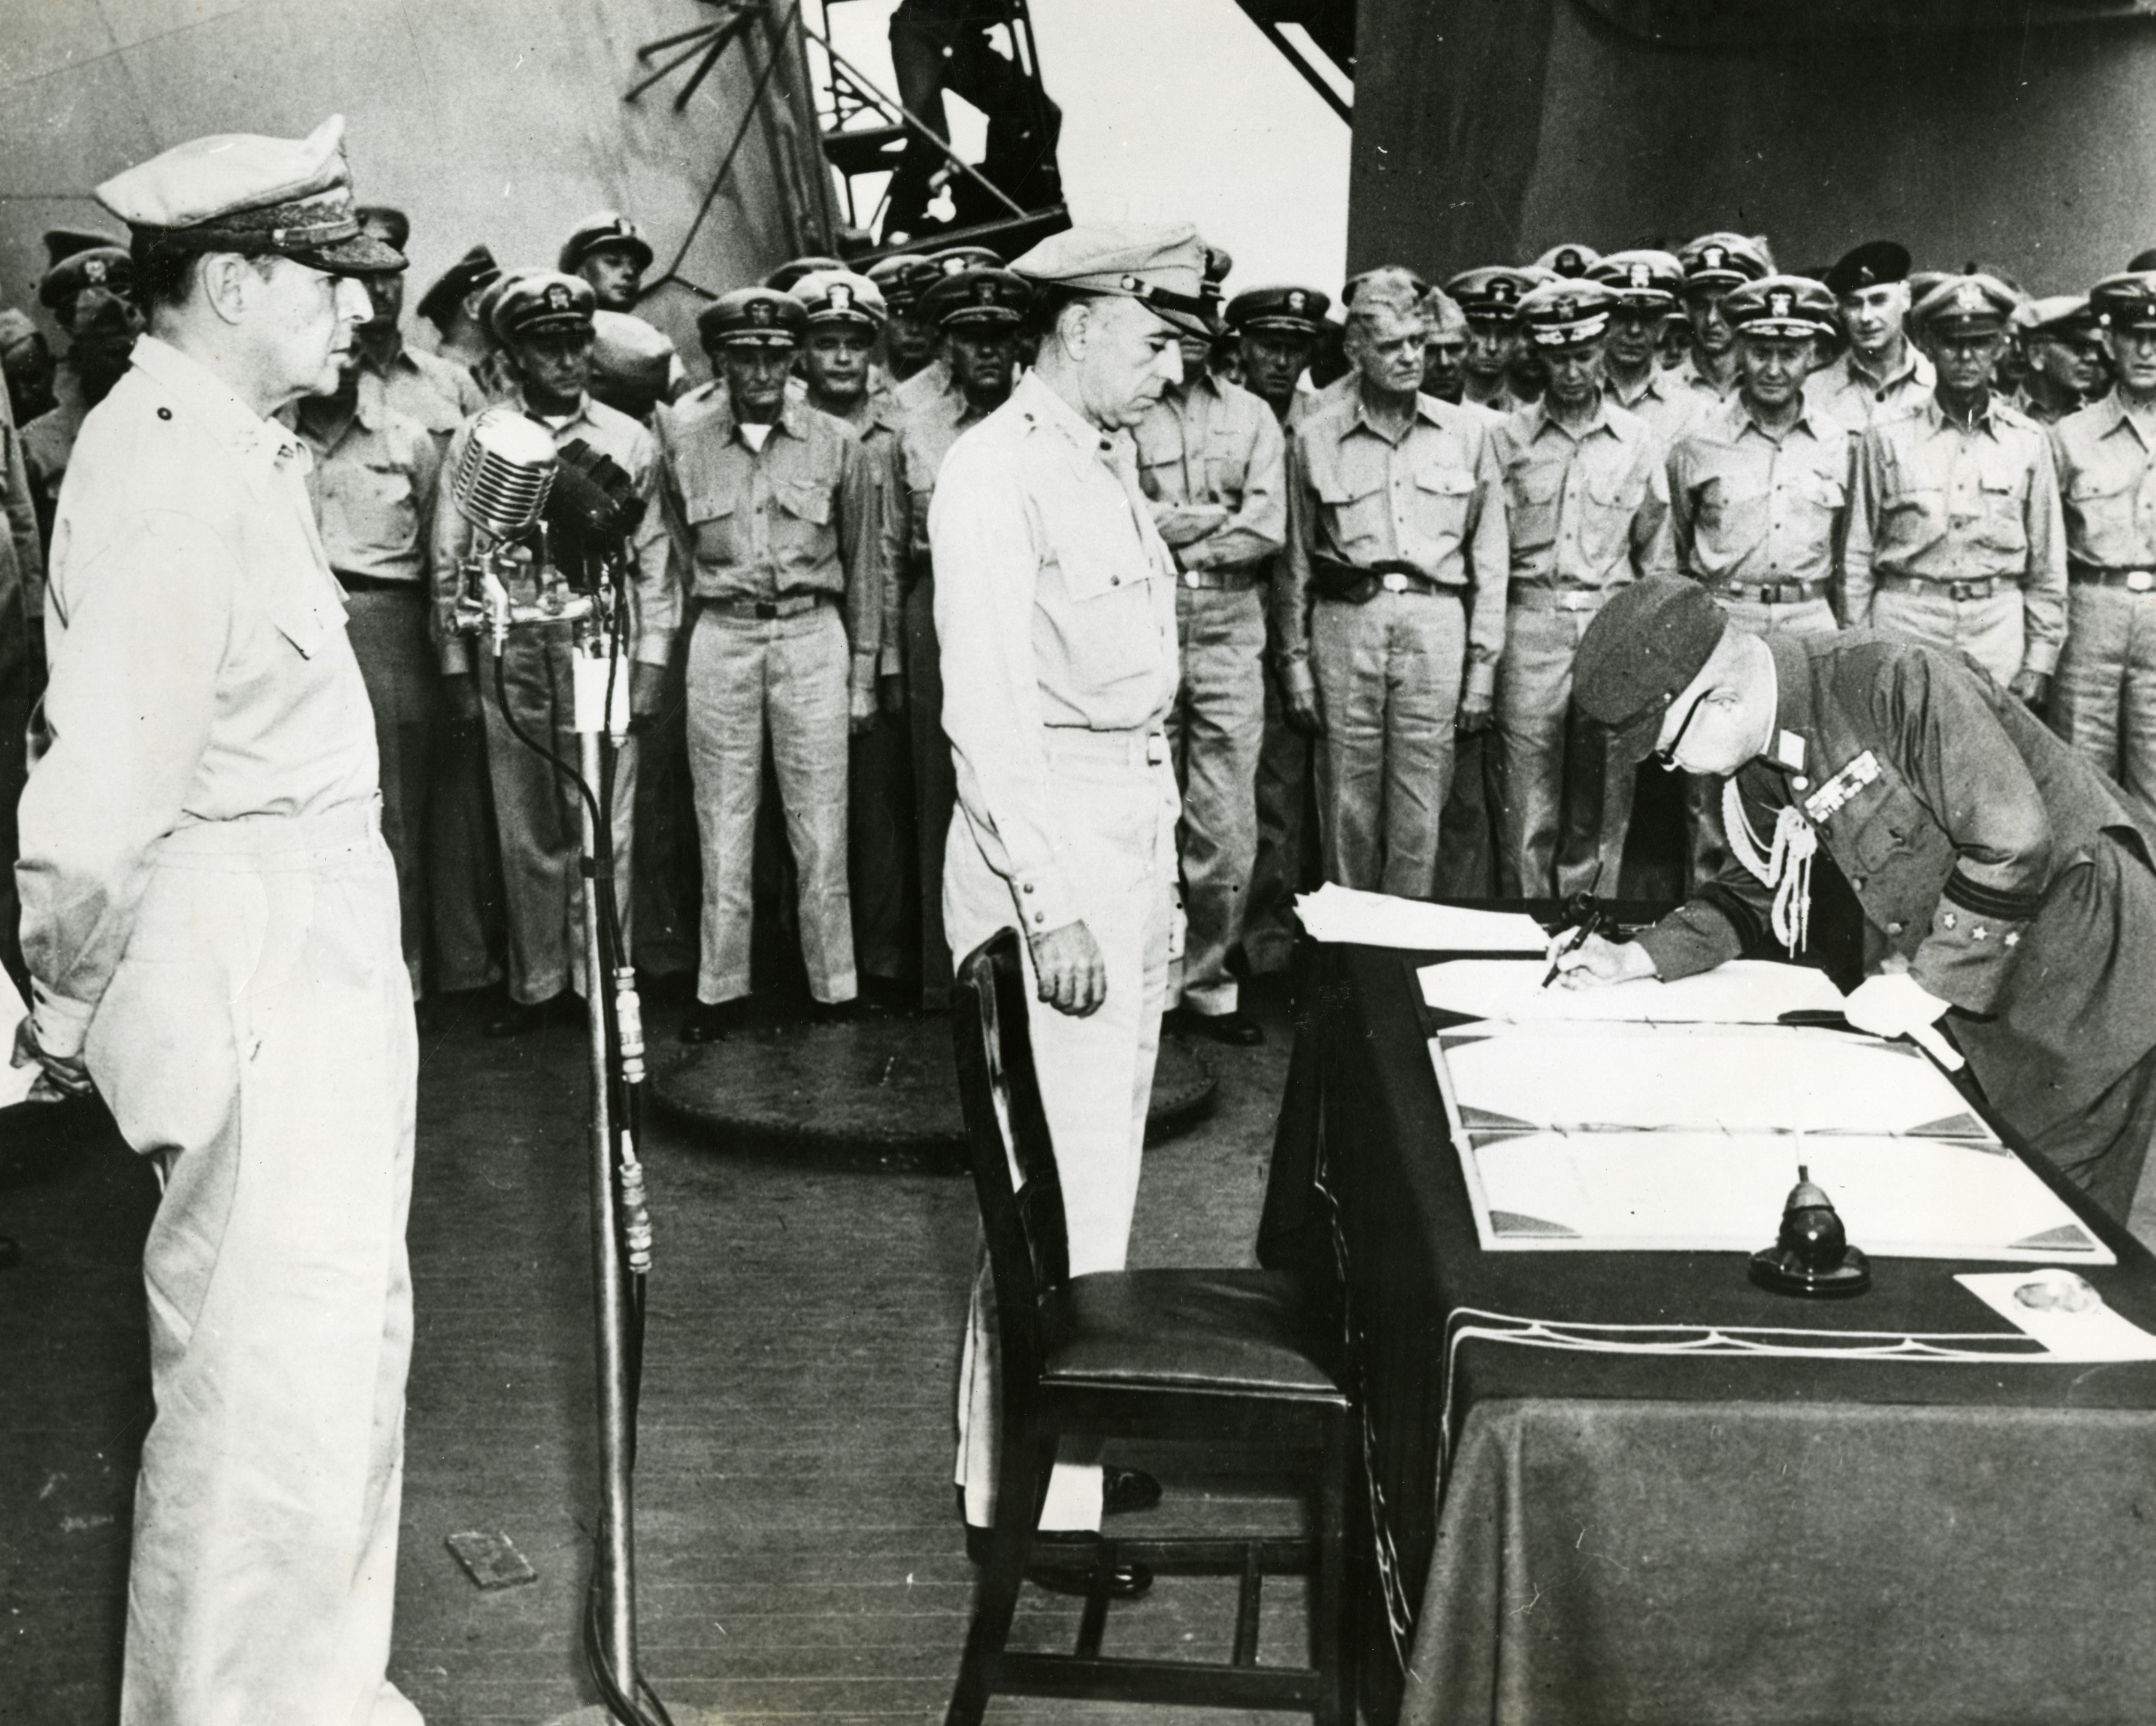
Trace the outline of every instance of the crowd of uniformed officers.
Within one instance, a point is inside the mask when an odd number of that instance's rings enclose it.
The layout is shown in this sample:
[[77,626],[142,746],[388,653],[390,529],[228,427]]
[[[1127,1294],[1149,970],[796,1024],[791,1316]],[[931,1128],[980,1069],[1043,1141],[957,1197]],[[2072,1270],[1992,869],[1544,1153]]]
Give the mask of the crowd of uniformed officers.
[[[1573,659],[1609,595],[1645,574],[1690,576],[1744,629],[1773,638],[1871,624],[1967,653],[2143,805],[2156,789],[2156,254],[2081,295],[2035,299],[1997,274],[1916,272],[1901,245],[1872,241],[1810,275],[1780,272],[1764,239],[1715,232],[1672,251],[1558,246],[1527,267],[1479,267],[1435,287],[1405,267],[1369,270],[1332,297],[1302,285],[1229,290],[1228,255],[1206,249],[1207,335],[1181,335],[1181,378],[1130,432],[1137,483],[1174,564],[1180,682],[1167,735],[1182,794],[1178,1019],[1184,1030],[1237,1044],[1260,1040],[1238,988],[1286,964],[1295,893],[1320,879],[1398,894],[1543,897],[1616,891],[1633,809],[1631,772],[1571,701]],[[759,919],[794,930],[815,1017],[945,1002],[952,982],[941,877],[957,789],[942,712],[928,510],[952,446],[1007,399],[1026,361],[1034,289],[979,247],[882,259],[859,274],[836,258],[805,258],[708,303],[696,321],[713,380],[693,388],[669,338],[634,313],[653,252],[632,221],[605,212],[569,234],[552,269],[504,270],[479,245],[426,290],[408,332],[400,275],[379,275],[338,390],[297,406],[322,537],[372,697],[413,999],[503,984],[490,1035],[535,1030],[582,989],[575,794],[517,733],[567,737],[572,707],[567,629],[516,632],[496,688],[452,621],[471,527],[446,495],[477,415],[502,403],[617,461],[646,506],[630,547],[633,733],[619,756],[610,814],[632,950],[652,974],[696,974],[683,1036],[707,1041],[745,1022]],[[11,553],[33,626],[44,542],[76,429],[124,371],[140,328],[128,250],[104,234],[55,229],[39,297],[69,342],[56,362],[28,319],[1,311]],[[1718,802],[1704,780],[1689,789],[1683,852],[1701,881],[1727,856]],[[24,665],[0,669],[16,734],[38,680],[34,626]],[[401,249],[408,220],[381,206],[360,212],[368,231]]]

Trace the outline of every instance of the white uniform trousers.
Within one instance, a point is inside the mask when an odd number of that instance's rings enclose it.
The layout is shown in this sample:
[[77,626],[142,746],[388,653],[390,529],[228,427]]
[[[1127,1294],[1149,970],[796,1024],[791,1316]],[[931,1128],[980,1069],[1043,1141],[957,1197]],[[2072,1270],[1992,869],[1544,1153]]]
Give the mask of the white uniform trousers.
[[136,1489],[121,1711],[122,1726],[412,1726],[419,1716],[385,1678],[393,1602],[412,1307],[404,1235],[412,1172],[416,1048],[393,866],[371,804],[309,819],[259,818],[184,828],[160,844],[126,951],[90,1024],[86,1060],[130,1144],[157,1157],[168,1180],[144,1251],[155,1405]]
[[[1101,951],[1107,979],[1104,1004],[1089,1017],[1070,1017],[1036,999],[1030,953],[1024,946],[1030,1039],[1065,1208],[1072,1276],[1123,1268],[1139,1180],[1145,1128],[1168,982],[1168,938],[1179,804],[1165,748],[1156,737],[1152,763],[1142,733],[1046,730],[1052,806],[1061,813],[1069,840],[1059,861],[1081,897],[1081,915]],[[963,1492],[968,1523],[986,1528],[994,1515],[997,1359],[993,1290],[984,1256],[976,1279],[959,1375],[956,1481]],[[986,863],[963,805],[951,825],[945,860],[944,912],[954,965],[997,930],[1018,924],[1009,884]],[[1039,1526],[1045,1529],[1098,1529],[1101,1509],[1101,1476],[1093,1446],[1066,1446],[1055,1467]]]

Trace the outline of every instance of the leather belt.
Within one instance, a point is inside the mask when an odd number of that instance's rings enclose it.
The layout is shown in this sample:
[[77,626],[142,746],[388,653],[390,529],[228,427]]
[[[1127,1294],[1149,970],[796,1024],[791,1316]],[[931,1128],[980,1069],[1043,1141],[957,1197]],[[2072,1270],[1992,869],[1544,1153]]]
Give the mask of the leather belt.
[[1521,609],[1565,612],[1598,611],[1618,588],[1573,588],[1523,584],[1515,583],[1508,593],[1509,604]]
[[2005,577],[1990,577],[1959,580],[1939,580],[1897,574],[1881,574],[1876,578],[1875,587],[1882,591],[1930,593],[1960,603],[1989,598],[1998,593],[2019,589],[2019,582]]
[[1314,553],[1311,559],[1311,585],[1319,598],[1359,605],[1367,603],[1380,591],[1431,596],[1460,593],[1459,588],[1443,583],[1394,562],[1365,567]]
[[1169,761],[1168,742],[1163,732],[1157,730],[1091,730],[1085,727],[1046,727],[1041,731],[1045,748],[1050,758],[1083,758],[1123,765],[1161,767]]
[[2135,593],[2156,593],[2156,571],[2147,569],[2113,569],[2070,562],[2068,568],[2069,580],[2076,583],[2119,588]]
[[746,620],[773,620],[797,616],[823,605],[836,604],[836,596],[819,593],[788,596],[772,601],[755,601],[716,598],[701,599],[697,602],[702,609],[730,618]]
[[1792,605],[1825,598],[1830,584],[1826,578],[1761,582],[1729,582],[1712,589],[1717,597],[1753,604]]
[[417,580],[384,578],[336,572],[336,578],[345,592],[352,593],[393,593],[420,598],[426,592],[424,583]]
[[1235,592],[1250,591],[1260,584],[1263,577],[1254,570],[1192,569],[1178,572],[1178,584],[1187,589]]

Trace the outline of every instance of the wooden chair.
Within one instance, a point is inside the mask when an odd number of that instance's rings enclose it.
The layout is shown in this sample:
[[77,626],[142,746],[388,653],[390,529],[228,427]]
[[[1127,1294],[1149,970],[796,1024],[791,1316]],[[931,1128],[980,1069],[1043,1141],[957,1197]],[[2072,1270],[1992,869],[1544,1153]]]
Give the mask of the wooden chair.
[[[1001,1357],[997,1507],[959,1677],[946,1718],[949,1726],[975,1726],[991,1693],[1312,1713],[1321,1726],[1349,1726],[1353,1711],[1342,1622],[1351,1410],[1288,1278],[1257,1270],[1157,1270],[1069,1276],[1065,1210],[1027,1030],[1029,1008],[1016,933],[1005,928],[965,958],[953,996],[955,1050],[973,1169],[993,1281]],[[1306,1452],[1313,1462],[1310,1533],[1288,1538],[1102,1540],[1073,1654],[1009,1652],[1005,1646],[1060,1436],[1252,1444]],[[1162,1574],[1237,1574],[1242,1580],[1229,1662],[1102,1657],[1111,1569],[1119,1561],[1141,1561]],[[1312,1663],[1292,1668],[1256,1665],[1260,1577],[1267,1573],[1308,1575]]]

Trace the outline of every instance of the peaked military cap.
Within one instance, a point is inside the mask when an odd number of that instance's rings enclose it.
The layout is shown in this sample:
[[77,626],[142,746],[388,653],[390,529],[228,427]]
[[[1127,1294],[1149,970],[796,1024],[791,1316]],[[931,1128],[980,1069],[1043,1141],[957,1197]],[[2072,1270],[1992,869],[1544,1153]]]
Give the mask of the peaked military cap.
[[1047,237],[1012,263],[1011,270],[1038,288],[1056,286],[1137,300],[1179,332],[1209,337],[1215,332],[1203,293],[1204,249],[1193,226],[1117,223],[1080,225]]
[[1578,279],[1589,277],[1601,255],[1591,248],[1576,244],[1562,244],[1550,249],[1536,259],[1534,267],[1549,271],[1560,278]]
[[411,225],[408,215],[403,210],[384,205],[362,205],[355,207],[355,214],[362,229],[378,232],[381,238],[393,248],[403,252],[409,240]]
[[1775,275],[1743,284],[1730,292],[1722,302],[1722,316],[1733,330],[1756,336],[1799,339],[1838,334],[1840,328],[1836,298],[1823,284],[1812,279],[1789,275]]
[[527,265],[501,273],[480,291],[474,307],[475,316],[479,323],[490,332],[495,329],[495,314],[503,295],[516,282],[533,275],[544,273]]
[[472,247],[429,286],[415,307],[419,315],[439,325],[445,323],[459,302],[500,278],[501,271],[489,247],[483,243]]
[[1589,717],[1609,728],[1620,759],[1636,763],[1652,751],[1670,706],[1707,663],[1728,626],[1726,614],[1702,584],[1687,578],[1649,575],[1620,588],[1584,630],[1574,659],[1573,700]]
[[584,219],[572,229],[560,251],[557,264],[562,273],[572,273],[593,252],[609,248],[627,250],[638,259],[638,269],[649,268],[654,257],[653,249],[643,235],[639,225],[616,211],[601,211]]
[[[2092,340],[2102,326],[2101,315],[2088,295],[2053,295],[2026,302],[2018,309],[2016,321],[2027,334],[2069,341]],[[2156,281],[2148,284],[2146,316],[2156,325]],[[2128,276],[2126,280],[2146,280]]]
[[984,246],[968,244],[947,248],[927,254],[927,261],[933,266],[937,275],[946,275],[975,268],[1004,268],[1006,261],[999,253]]
[[872,331],[881,328],[887,315],[886,303],[880,286],[866,277],[842,269],[814,271],[793,282],[790,292],[801,305],[810,327],[821,324],[854,324]]
[[777,291],[790,293],[800,280],[809,275],[831,271],[845,271],[848,266],[841,259],[820,254],[809,254],[789,260],[775,268],[764,280],[762,285]]
[[126,248],[126,242],[123,237],[95,230],[64,226],[44,230],[41,240],[46,250],[49,270],[76,253],[96,248]]
[[1014,328],[1021,322],[1031,302],[1032,290],[1022,277],[1003,267],[977,267],[939,278],[921,297],[919,307],[921,316],[942,328],[985,329]]
[[354,205],[350,171],[343,149],[344,119],[334,115],[303,141],[243,134],[219,135],[189,141],[109,179],[95,188],[96,199],[143,240],[183,244],[196,250],[285,256],[326,273],[362,275],[402,270],[406,261],[398,250],[362,232]]
[[1618,305],[1649,312],[1668,311],[1674,306],[1684,281],[1684,268],[1674,254],[1641,248],[1604,255],[1586,271],[1586,278],[1609,289]]
[[1235,331],[1276,331],[1302,336],[1314,336],[1320,333],[1331,304],[1330,297],[1322,291],[1295,286],[1270,286],[1245,290],[1227,303],[1224,321]]
[[915,306],[932,278],[927,257],[913,254],[895,254],[875,262],[865,272],[866,278],[877,285],[884,297],[887,310],[892,313],[908,311]]
[[664,396],[675,356],[672,342],[650,322],[633,315],[606,309],[595,309],[591,316],[594,337],[592,357],[594,390],[604,398],[614,394],[655,400]]
[[534,270],[505,278],[491,310],[491,326],[499,338],[508,343],[560,331],[593,331],[596,295],[591,285],[580,277],[561,272]]
[[1876,286],[1907,280],[1912,260],[1907,249],[1892,240],[1876,240],[1865,243],[1848,251],[1823,275],[1824,284],[1836,295],[1853,295]]
[[46,271],[39,282],[38,296],[41,305],[55,311],[89,287],[104,287],[122,296],[131,292],[134,285],[134,265],[130,253],[116,246],[103,246],[73,253]]
[[1685,271],[1685,285],[1688,289],[1733,286],[1743,281],[1762,278],[1774,273],[1771,259],[1759,241],[1729,232],[1714,232],[1696,238],[1681,249],[1677,254]]
[[2087,311],[2105,330],[2145,329],[2156,327],[2156,275],[2147,271],[2134,271],[2103,279],[2092,287],[2087,298]]
[[2128,263],[2127,270],[2131,274],[2156,270],[2156,247],[2137,253]]
[[1920,330],[1934,334],[1975,334],[2003,331],[2011,323],[2020,297],[2005,284],[1989,274],[1950,275],[1933,286],[1912,309],[1909,321]]
[[1604,333],[1615,299],[1608,288],[1596,282],[1561,279],[1534,286],[1520,302],[1519,318],[1533,345],[1556,347],[1590,341]]
[[1521,302],[1535,285],[1535,279],[1519,270],[1505,266],[1487,266],[1457,274],[1444,285],[1446,292],[1459,303],[1468,316],[1510,320],[1517,316]]
[[700,339],[706,348],[732,346],[794,349],[798,346],[807,329],[807,314],[793,295],[757,285],[731,291],[703,309],[696,320]]

